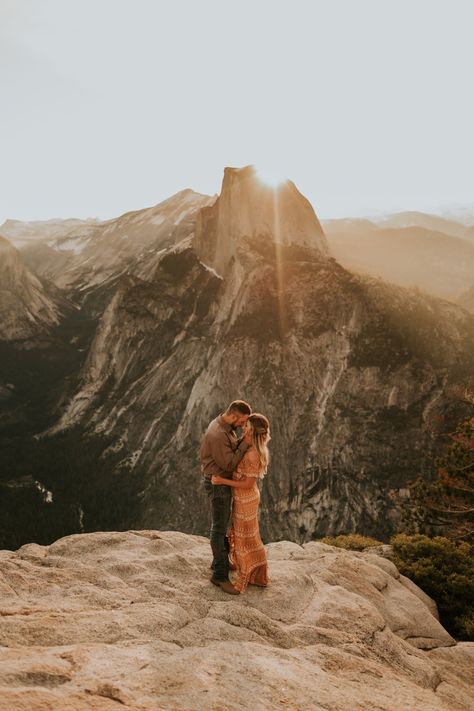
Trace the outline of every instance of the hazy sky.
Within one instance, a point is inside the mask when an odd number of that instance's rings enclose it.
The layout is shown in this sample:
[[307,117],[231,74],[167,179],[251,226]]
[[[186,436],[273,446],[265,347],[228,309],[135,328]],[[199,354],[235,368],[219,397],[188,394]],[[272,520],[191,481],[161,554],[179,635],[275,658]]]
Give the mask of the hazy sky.
[[312,203],[319,217],[367,214],[378,210],[421,209],[454,202],[474,203],[474,142],[473,138],[474,0],[0,0],[0,219],[48,219],[54,217],[107,217],[153,205],[186,186],[207,194],[219,192],[224,166],[261,165],[291,178]]

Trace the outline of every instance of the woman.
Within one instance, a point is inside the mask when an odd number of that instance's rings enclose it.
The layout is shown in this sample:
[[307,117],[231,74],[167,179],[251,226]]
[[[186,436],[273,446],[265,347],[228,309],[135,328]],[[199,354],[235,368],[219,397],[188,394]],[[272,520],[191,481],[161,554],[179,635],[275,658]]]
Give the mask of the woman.
[[255,413],[250,415],[245,426],[245,440],[251,445],[244,455],[233,474],[233,479],[228,479],[218,476],[212,476],[212,484],[232,486],[233,496],[231,526],[228,533],[230,548],[229,555],[232,569],[236,569],[238,575],[232,585],[240,592],[244,592],[249,584],[266,587],[269,581],[265,550],[259,533],[258,516],[260,494],[256,480],[264,477],[268,468],[269,454],[267,444],[270,439],[269,423],[267,418],[261,414]]

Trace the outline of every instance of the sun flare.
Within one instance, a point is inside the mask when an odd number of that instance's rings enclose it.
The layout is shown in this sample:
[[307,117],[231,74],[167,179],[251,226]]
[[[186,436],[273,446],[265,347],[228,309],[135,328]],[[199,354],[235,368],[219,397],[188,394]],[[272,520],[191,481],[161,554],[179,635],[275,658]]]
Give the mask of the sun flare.
[[276,187],[280,185],[288,180],[286,176],[279,170],[270,167],[257,165],[255,167],[258,178],[264,183],[272,187]]

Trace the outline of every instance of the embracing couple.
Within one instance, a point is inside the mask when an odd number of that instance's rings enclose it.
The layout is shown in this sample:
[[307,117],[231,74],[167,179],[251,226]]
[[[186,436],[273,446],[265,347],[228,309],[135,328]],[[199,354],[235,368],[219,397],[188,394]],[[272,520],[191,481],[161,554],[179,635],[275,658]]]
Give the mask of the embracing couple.
[[[209,425],[203,439],[200,450],[202,480],[211,505],[211,521],[210,540],[213,556],[211,582],[227,593],[236,595],[244,592],[249,584],[266,587],[269,581],[265,550],[259,533],[258,514],[260,495],[257,480],[264,477],[268,468],[269,454],[267,444],[270,439],[269,422],[264,415],[251,412],[250,406],[245,401],[237,400],[230,404],[226,411],[218,415]],[[235,578],[232,583],[229,578],[229,570],[235,571]],[[237,431],[241,427],[244,434],[239,437]]]

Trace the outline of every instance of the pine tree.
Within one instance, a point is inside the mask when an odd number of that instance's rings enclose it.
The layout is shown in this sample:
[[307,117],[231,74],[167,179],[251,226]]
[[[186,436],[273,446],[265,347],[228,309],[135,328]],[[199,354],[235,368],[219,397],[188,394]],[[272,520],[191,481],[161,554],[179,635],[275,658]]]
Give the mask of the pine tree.
[[431,535],[443,535],[453,540],[463,540],[474,544],[474,417],[469,417],[459,424],[454,432],[448,434],[451,442],[442,456],[435,459],[436,478],[431,484],[420,477],[410,488],[410,496],[404,512],[404,517],[409,531]]

